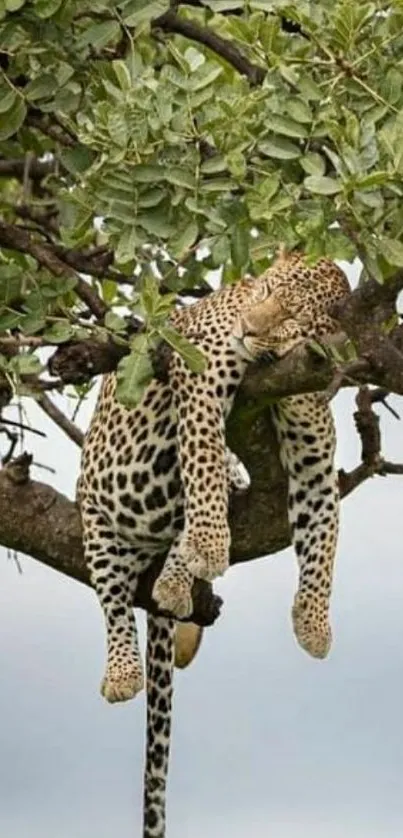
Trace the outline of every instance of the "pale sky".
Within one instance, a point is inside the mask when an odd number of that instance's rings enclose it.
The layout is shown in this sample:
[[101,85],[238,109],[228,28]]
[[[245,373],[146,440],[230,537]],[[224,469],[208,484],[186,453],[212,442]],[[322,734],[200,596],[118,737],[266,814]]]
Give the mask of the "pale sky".
[[[373,478],[344,501],[332,609],[334,645],[327,661],[312,660],[297,646],[291,630],[290,614],[297,569],[291,550],[231,569],[216,587],[226,600],[222,619],[208,632],[192,668],[176,674],[175,714],[169,788],[167,838],[317,838],[400,838],[403,834],[402,774],[403,770],[402,698],[403,688],[403,567],[401,528],[403,513],[403,478]],[[23,576],[3,550],[0,565],[0,655],[2,678],[0,697],[0,835],[6,838],[126,838],[140,836],[145,712],[143,696],[122,706],[108,706],[98,693],[104,662],[104,628],[100,610],[92,591],[22,556]],[[30,412],[32,423],[48,432],[47,441],[28,436],[25,448],[34,452],[37,461],[57,468],[56,476],[34,468],[35,479],[49,481],[72,498],[80,452],[33,407]],[[353,431],[351,394],[345,392],[337,398],[338,464],[348,469],[358,462],[359,445]],[[381,408],[385,455],[403,462],[402,426]],[[82,410],[81,422],[86,426],[91,405]]]

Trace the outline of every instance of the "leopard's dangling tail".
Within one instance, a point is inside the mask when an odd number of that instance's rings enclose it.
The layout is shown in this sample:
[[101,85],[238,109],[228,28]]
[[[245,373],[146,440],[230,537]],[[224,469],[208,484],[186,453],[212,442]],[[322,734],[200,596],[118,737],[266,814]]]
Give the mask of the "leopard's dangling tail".
[[143,838],[165,838],[165,822],[166,788],[169,758],[171,725],[175,645],[175,619],[147,614],[147,653],[146,658],[147,688],[147,717],[146,762],[144,780]]

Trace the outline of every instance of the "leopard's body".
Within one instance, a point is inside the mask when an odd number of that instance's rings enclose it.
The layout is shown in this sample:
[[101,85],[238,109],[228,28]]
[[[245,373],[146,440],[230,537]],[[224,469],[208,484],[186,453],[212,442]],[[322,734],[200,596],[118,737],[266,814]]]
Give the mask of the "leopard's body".
[[[202,349],[208,361],[204,373],[192,374],[180,356],[174,353],[170,365],[168,383],[152,380],[139,406],[129,411],[115,399],[115,375],[106,376],[84,448],[80,486],[85,555],[106,620],[108,659],[102,692],[110,702],[133,697],[144,685],[132,606],[137,580],[157,556],[166,555],[164,566],[152,593],[158,605],[180,619],[192,613],[191,586],[195,576],[212,579],[226,570],[229,555],[228,494],[231,488],[246,488],[249,482],[238,460],[225,446],[225,421],[249,361],[268,353],[283,354],[305,337],[316,337],[337,327],[327,313],[327,304],[348,292],[347,280],[335,265],[322,259],[315,268],[307,268],[300,254],[282,258],[261,277],[225,288],[173,315],[174,326]],[[312,654],[323,658],[330,645],[328,612],[338,520],[338,490],[334,462],[334,430],[330,411],[315,393],[282,400],[274,410],[283,461],[289,475],[289,513],[293,539],[300,567],[300,583],[293,610],[294,627],[300,643]],[[173,658],[174,618],[148,616],[147,675],[148,708],[145,789],[144,838],[165,838],[165,789],[169,748]]]

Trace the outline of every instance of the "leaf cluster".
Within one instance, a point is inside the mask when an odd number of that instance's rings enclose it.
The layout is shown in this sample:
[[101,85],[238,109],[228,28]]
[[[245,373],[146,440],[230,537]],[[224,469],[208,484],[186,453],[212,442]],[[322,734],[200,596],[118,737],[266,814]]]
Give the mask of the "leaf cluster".
[[[403,149],[403,2],[352,3],[348,0],[288,3],[277,0],[201,0],[200,4],[180,5],[168,20],[169,2],[95,0],[79,3],[69,0],[0,0],[0,212],[9,224],[22,225],[69,263],[68,253],[86,255],[85,278],[109,309],[103,324],[93,324],[70,269],[64,277],[54,275],[30,255],[7,247],[0,259],[0,332],[18,329],[23,335],[38,335],[51,344],[89,333],[112,334],[124,341],[127,313],[142,316],[146,331],[133,339],[133,352],[120,365],[121,396],[129,403],[138,384],[150,374],[146,350],[161,335],[199,367],[202,362],[165,323],[175,297],[207,286],[211,270],[220,269],[222,282],[232,282],[246,271],[257,275],[269,265],[279,244],[302,247],[312,262],[323,256],[351,260],[359,253],[367,273],[382,281],[403,264]],[[234,66],[228,44],[262,73],[262,84],[253,83]],[[216,49],[205,45],[199,31],[215,33]],[[283,17],[297,25],[292,33],[282,27]],[[101,264],[95,254],[108,253],[108,261]],[[47,172],[39,177],[38,166],[47,164]]]

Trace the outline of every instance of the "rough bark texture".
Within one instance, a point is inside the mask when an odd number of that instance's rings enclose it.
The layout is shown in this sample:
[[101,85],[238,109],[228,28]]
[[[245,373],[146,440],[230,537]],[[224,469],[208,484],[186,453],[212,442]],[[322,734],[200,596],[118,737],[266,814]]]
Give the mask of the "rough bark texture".
[[[43,563],[84,583],[90,584],[83,556],[80,519],[77,505],[48,485],[29,480],[29,459],[14,461],[0,472],[0,543],[9,548],[26,553]],[[286,480],[278,458],[278,447],[268,411],[265,411],[253,419],[244,420],[242,436],[236,433],[237,422],[233,421],[229,430],[230,444],[239,452],[252,476],[252,488],[246,495],[235,497],[231,503],[231,523],[233,539],[232,563],[244,561],[281,550],[289,544],[288,524],[286,512]],[[211,585],[196,582],[194,590],[194,609],[193,620],[203,625],[211,624],[219,614],[221,600],[212,594]],[[152,610],[151,589],[159,568],[158,563],[145,575],[136,597],[135,605]]]

